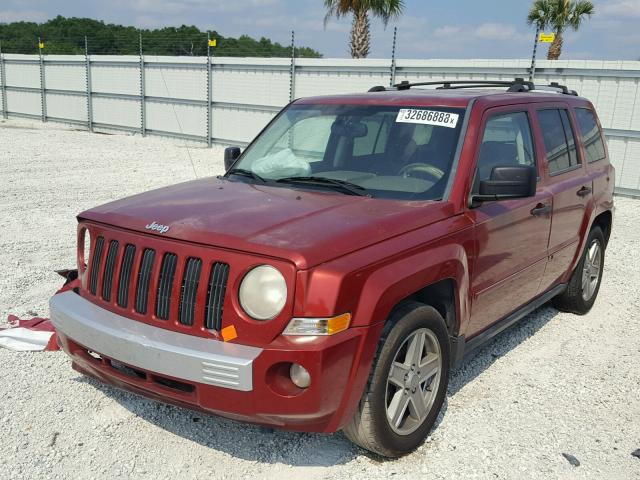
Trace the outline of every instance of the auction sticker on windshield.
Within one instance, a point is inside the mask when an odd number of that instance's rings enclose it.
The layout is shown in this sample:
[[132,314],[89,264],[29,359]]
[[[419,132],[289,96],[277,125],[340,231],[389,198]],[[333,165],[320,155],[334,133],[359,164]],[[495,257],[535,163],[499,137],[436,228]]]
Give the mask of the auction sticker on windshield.
[[441,126],[451,128],[455,128],[459,118],[459,114],[429,110],[415,109],[400,109],[395,122],[425,124],[437,126]]

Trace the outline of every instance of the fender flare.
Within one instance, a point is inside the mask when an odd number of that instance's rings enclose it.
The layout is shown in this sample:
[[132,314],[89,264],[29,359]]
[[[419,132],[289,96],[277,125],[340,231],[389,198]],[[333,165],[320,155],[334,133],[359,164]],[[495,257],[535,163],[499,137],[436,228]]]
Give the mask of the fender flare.
[[469,306],[469,260],[462,245],[454,244],[448,244],[440,246],[433,246],[423,249],[401,259],[393,260],[374,271],[364,282],[354,318],[354,326],[362,326],[385,322],[394,307],[404,299],[424,288],[442,280],[452,279],[456,287],[454,291],[456,314],[456,330],[462,331],[468,318]]

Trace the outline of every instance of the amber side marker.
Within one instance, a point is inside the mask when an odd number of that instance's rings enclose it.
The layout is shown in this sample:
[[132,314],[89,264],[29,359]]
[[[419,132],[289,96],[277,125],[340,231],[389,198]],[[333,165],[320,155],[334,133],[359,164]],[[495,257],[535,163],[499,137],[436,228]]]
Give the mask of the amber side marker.
[[231,325],[224,328],[220,331],[223,341],[228,342],[238,337],[237,332],[235,328],[235,326]]

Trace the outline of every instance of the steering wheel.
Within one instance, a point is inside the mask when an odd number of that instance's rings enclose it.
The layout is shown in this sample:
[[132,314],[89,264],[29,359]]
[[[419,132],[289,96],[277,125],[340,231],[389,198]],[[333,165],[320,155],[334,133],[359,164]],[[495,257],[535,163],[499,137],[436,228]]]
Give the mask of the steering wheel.
[[405,166],[400,170],[399,175],[406,177],[419,177],[426,178],[435,182],[441,179],[446,173],[440,169],[429,164],[421,163],[412,163]]

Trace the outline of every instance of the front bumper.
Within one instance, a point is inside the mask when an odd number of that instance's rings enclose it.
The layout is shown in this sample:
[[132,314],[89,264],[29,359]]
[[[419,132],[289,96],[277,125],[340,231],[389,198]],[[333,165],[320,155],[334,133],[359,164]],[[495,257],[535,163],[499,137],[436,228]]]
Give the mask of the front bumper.
[[[74,369],[112,385],[142,394],[162,401],[212,413],[238,420],[270,425],[298,431],[330,432],[338,430],[349,420],[368,377],[371,362],[380,332],[379,327],[353,328],[332,337],[279,337],[265,348],[260,348],[177,333],[123,317],[99,307],[71,291],[56,294],[50,301],[52,323],[56,328],[61,346],[72,357]],[[308,389],[298,389],[288,379],[288,369],[292,362],[302,364],[311,373],[312,383]]]

